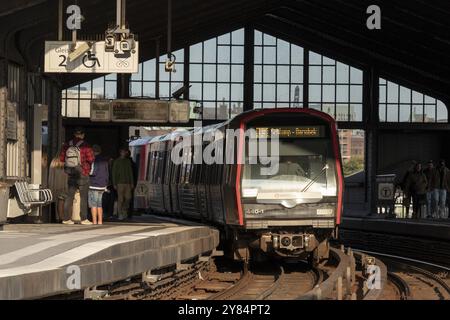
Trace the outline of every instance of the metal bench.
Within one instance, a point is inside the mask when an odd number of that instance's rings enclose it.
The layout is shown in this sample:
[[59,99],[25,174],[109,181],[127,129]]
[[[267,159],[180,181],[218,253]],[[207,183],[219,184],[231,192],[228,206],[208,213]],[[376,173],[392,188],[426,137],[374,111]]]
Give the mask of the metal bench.
[[24,206],[26,210],[31,211],[32,207],[38,206],[41,207],[49,204],[53,201],[53,197],[52,193],[50,189],[44,189],[36,188],[32,185],[25,181],[16,181],[15,186],[20,202]]

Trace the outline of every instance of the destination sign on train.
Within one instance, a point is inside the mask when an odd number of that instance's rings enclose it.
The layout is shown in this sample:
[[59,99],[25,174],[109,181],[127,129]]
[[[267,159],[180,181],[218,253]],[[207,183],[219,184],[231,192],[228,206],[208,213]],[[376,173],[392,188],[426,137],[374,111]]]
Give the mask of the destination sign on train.
[[325,137],[325,130],[324,126],[300,126],[296,127],[286,127],[256,128],[257,136],[260,138],[275,136],[279,136],[281,138],[320,138]]

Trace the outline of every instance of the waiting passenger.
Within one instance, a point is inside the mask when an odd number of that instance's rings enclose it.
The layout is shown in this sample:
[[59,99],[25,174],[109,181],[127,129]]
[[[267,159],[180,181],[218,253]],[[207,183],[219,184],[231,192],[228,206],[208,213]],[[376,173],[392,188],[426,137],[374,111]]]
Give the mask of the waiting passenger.
[[114,187],[118,194],[118,216],[119,220],[123,220],[127,218],[129,211],[130,206],[130,202],[132,198],[132,193],[134,185],[133,171],[132,164],[128,156],[128,149],[123,147],[120,151],[120,157],[114,161],[112,168],[112,178]]
[[421,207],[423,205],[426,203],[427,179],[425,175],[422,171],[422,165],[419,163],[417,163],[413,172],[409,175],[406,183],[406,187],[411,193],[413,201],[413,219],[416,219],[420,217],[422,212]]
[[446,203],[447,193],[450,189],[450,172],[446,165],[445,160],[440,160],[439,166],[437,167],[435,171],[433,189],[434,187],[433,193],[435,202],[437,207],[437,211],[436,216],[438,218],[444,218],[446,215]]
[[403,205],[405,206],[406,212],[406,216],[408,216],[410,207],[411,199],[411,191],[408,189],[407,184],[408,179],[410,174],[414,172],[414,169],[417,164],[417,163],[414,159],[411,163],[411,165],[405,174],[400,185],[403,192]]
[[90,177],[89,198],[89,206],[91,209],[93,224],[98,225],[103,225],[103,203],[102,205],[103,196],[107,189],[109,182],[109,165],[108,160],[101,156],[102,151],[100,146],[94,144],[93,149],[95,157],[95,160],[92,166]]
[[93,225],[87,218],[88,202],[89,180],[89,175],[91,171],[91,166],[95,159],[95,158],[92,148],[84,141],[85,133],[82,128],[77,128],[74,134],[74,138],[64,145],[63,149],[60,155],[61,162],[64,162],[65,171],[68,175],[68,191],[65,206],[64,219],[63,224],[73,225],[72,217],[72,210],[75,193],[79,190],[80,194],[80,209],[81,225]]
[[64,163],[60,161],[59,157],[61,152],[58,152],[57,156],[51,162],[49,170],[48,185],[51,190],[55,200],[56,222],[61,223],[64,219],[64,207],[66,196],[67,198],[68,179],[67,175],[64,171]]
[[435,170],[433,160],[430,160],[428,163],[427,168],[424,169],[424,173],[427,179],[427,193],[426,197],[427,203],[427,218],[431,218],[435,216],[436,212],[437,203],[434,200],[434,195],[433,197],[434,190],[435,188],[434,183]]

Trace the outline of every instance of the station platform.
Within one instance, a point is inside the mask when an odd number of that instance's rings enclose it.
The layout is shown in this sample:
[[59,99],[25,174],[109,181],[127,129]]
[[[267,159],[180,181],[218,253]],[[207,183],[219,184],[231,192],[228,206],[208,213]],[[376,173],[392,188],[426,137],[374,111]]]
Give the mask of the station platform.
[[191,223],[186,224],[176,220],[165,220],[152,216],[146,216],[129,223],[110,223],[102,226],[60,225],[5,225],[0,234],[0,300],[17,299],[36,299],[71,292],[67,285],[73,269],[68,267],[79,267],[81,290],[120,281],[147,272],[176,264],[213,251],[219,244],[219,233],[216,229],[203,225]]
[[377,233],[385,233],[385,234],[436,240],[441,241],[450,241],[450,219],[437,220],[431,219],[396,219],[386,218],[382,216],[368,216],[366,217],[343,217],[341,227],[343,229],[354,230]]

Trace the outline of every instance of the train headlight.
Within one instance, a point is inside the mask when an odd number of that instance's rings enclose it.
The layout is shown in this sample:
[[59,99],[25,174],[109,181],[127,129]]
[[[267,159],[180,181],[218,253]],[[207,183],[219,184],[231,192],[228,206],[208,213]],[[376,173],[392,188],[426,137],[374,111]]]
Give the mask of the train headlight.
[[273,247],[274,249],[278,249],[279,247],[279,236],[277,235],[273,235],[272,239]]
[[245,198],[256,198],[258,195],[258,189],[248,188],[244,188],[242,192],[242,196]]
[[281,244],[285,247],[287,247],[291,245],[291,238],[289,237],[283,237],[281,240]]

